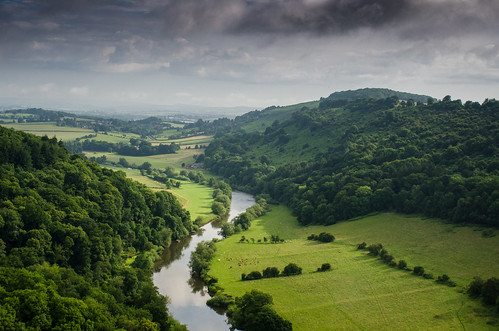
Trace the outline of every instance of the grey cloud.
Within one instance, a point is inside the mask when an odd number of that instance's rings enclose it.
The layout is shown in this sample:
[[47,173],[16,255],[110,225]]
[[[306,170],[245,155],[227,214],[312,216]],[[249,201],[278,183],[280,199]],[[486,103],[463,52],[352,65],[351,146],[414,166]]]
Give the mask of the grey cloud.
[[397,0],[324,0],[320,1],[304,0],[271,0],[267,1],[235,0],[169,0],[159,7],[152,8],[153,12],[164,20],[166,34],[171,36],[193,33],[205,33],[209,31],[219,31],[231,34],[284,34],[336,35],[348,33],[362,28],[399,30],[402,37],[411,38],[420,38],[436,35],[451,35],[464,32],[497,29],[499,18],[499,2],[492,0]]

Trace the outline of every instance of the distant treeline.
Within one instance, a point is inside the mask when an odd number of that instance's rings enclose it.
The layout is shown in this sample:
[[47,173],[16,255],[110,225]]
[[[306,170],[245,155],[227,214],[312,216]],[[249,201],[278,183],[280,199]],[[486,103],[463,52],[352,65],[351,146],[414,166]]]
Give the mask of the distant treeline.
[[176,143],[164,144],[160,144],[154,147],[151,143],[142,140],[130,139],[131,143],[130,144],[124,143],[112,143],[103,141],[87,139],[83,141],[68,142],[64,145],[73,153],[80,153],[83,151],[106,152],[106,153],[115,152],[120,155],[129,156],[146,156],[162,154],[172,154],[179,150],[180,146]]
[[[438,102],[428,98],[428,103],[417,103],[412,100],[401,101],[396,97],[381,99],[361,99],[352,101],[322,100],[317,108],[297,110],[289,120],[273,124],[263,133],[248,133],[235,129],[216,138],[197,161],[203,161],[209,170],[228,179],[232,186],[257,194],[262,194],[290,206],[302,224],[328,224],[377,211],[392,210],[407,213],[422,213],[428,216],[447,219],[457,223],[476,223],[494,226],[499,225],[499,101],[487,100],[481,104],[469,101],[464,104],[447,96]],[[290,146],[303,145],[302,135],[320,141],[327,151],[317,153],[314,158],[273,166],[273,158]],[[255,158],[256,148],[266,146],[275,152]]]

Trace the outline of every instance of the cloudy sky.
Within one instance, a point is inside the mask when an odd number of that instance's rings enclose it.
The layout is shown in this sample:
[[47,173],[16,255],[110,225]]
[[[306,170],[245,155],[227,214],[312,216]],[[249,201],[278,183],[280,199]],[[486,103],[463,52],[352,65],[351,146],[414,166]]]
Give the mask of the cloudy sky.
[[74,107],[136,105],[165,105],[182,104],[216,106],[240,106],[263,107],[271,105],[283,105],[318,99],[335,91],[368,87],[383,87],[442,98],[448,94],[455,99],[482,101],[486,98],[499,98],[499,1],[495,0],[136,0],[27,0],[7,1],[0,1],[0,103],[23,104],[32,106]]

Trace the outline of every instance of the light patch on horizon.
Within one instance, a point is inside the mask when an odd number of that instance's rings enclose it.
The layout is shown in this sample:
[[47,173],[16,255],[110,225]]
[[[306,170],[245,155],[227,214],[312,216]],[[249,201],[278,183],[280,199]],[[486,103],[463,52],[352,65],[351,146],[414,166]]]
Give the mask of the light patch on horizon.
[[75,87],[77,86],[69,88],[69,92],[70,94],[75,96],[82,97],[87,96],[89,92],[89,90],[88,86],[83,86]]

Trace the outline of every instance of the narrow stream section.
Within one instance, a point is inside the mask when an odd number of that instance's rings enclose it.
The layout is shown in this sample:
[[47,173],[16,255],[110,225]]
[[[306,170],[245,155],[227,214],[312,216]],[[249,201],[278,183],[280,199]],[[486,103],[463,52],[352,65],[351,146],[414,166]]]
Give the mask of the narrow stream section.
[[[225,315],[219,314],[207,306],[206,302],[210,297],[201,281],[191,278],[188,265],[191,253],[200,241],[209,241],[215,238],[220,238],[217,232],[219,231],[218,225],[214,223],[209,223],[202,227],[199,233],[176,243],[172,243],[170,247],[163,252],[161,260],[157,265],[153,277],[153,282],[158,288],[160,293],[169,297],[170,301],[168,308],[173,317],[181,323],[186,324],[188,329],[192,331],[214,331],[229,330]],[[231,208],[229,216],[229,221],[255,203],[254,198],[249,194],[237,191],[232,192]]]

